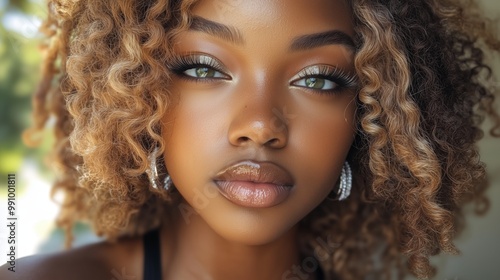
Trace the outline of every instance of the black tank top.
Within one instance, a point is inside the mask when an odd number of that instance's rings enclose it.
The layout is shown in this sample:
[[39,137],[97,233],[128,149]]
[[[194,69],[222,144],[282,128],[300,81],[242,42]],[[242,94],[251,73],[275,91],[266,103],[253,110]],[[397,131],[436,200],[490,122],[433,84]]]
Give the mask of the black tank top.
[[[161,269],[161,253],[160,246],[159,229],[154,230],[150,231],[143,236],[144,258],[144,263],[143,280],[162,280]],[[320,269],[316,272],[318,272],[318,279],[324,279],[323,271]]]

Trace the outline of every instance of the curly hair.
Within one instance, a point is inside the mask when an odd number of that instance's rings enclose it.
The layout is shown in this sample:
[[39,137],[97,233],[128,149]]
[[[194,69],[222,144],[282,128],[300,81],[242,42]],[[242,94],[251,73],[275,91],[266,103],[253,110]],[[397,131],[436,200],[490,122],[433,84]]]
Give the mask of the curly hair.
[[[395,270],[399,279],[409,273],[426,279],[436,273],[428,258],[441,252],[459,253],[452,240],[463,228],[462,206],[467,202],[475,201],[479,207],[488,203],[483,194],[486,187],[485,170],[475,145],[483,133],[479,126],[487,115],[493,119],[492,135],[500,136],[500,118],[493,108],[493,101],[498,89],[492,86],[493,78],[490,67],[486,64],[483,49],[500,50],[500,41],[494,35],[493,25],[477,16],[478,10],[474,3],[448,0],[354,0],[348,1],[354,16],[357,46],[355,65],[360,84],[358,95],[358,133],[349,155],[355,174],[354,190],[349,200],[333,203],[326,200],[301,221],[300,245],[303,255],[322,255],[320,265],[328,279],[363,279],[367,274],[379,279],[390,279]],[[155,0],[143,1],[51,0],[48,5],[49,15],[41,28],[50,39],[43,67],[43,77],[33,99],[35,123],[25,134],[25,142],[36,145],[37,136],[51,115],[55,117],[56,142],[53,157],[59,175],[51,193],[64,192],[64,198],[57,224],[66,229],[68,248],[72,240],[71,228],[76,221],[89,221],[97,234],[112,240],[123,234],[138,235],[161,224],[175,202],[175,195],[167,195],[151,187],[145,172],[148,166],[148,155],[157,146],[162,153],[161,119],[169,107],[169,73],[167,66],[175,34],[190,24],[189,10],[196,0],[182,1]],[[324,239],[339,245],[332,253],[321,246]]]

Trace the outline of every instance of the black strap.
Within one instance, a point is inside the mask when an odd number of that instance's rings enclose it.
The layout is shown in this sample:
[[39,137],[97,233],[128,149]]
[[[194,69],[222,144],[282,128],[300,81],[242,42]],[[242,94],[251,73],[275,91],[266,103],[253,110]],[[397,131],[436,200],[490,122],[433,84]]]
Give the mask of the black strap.
[[323,270],[322,269],[318,267],[317,275],[317,279],[322,280],[324,280],[325,279]]
[[143,236],[144,259],[144,263],[143,280],[161,280],[161,258],[160,241],[158,228],[154,230],[150,231]]
[[[159,230],[155,229],[146,233],[143,237],[144,259],[144,263],[143,280],[162,280],[161,271],[161,254],[160,245]],[[324,273],[320,268],[317,272],[317,279],[324,279]]]

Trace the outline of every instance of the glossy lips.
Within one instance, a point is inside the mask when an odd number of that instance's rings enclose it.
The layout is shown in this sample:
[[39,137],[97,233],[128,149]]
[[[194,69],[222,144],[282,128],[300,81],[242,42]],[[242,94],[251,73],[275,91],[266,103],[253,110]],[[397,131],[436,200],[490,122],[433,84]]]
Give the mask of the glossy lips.
[[290,174],[284,169],[273,163],[267,162],[257,162],[248,160],[239,162],[225,169],[217,174],[214,181],[222,195],[232,202],[245,207],[269,207],[274,206],[284,201],[288,196],[294,183]]

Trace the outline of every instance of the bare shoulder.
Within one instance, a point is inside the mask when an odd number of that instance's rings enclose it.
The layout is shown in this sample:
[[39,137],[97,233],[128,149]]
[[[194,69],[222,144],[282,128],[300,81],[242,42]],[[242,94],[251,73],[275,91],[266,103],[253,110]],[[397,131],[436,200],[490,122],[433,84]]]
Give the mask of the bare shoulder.
[[106,242],[101,242],[80,247],[57,253],[35,255],[21,258],[16,260],[14,265],[7,263],[0,267],[0,279],[23,280],[63,280],[72,279],[76,280],[85,279],[125,279],[139,279],[142,271],[142,244],[139,238],[123,238],[114,243]]

